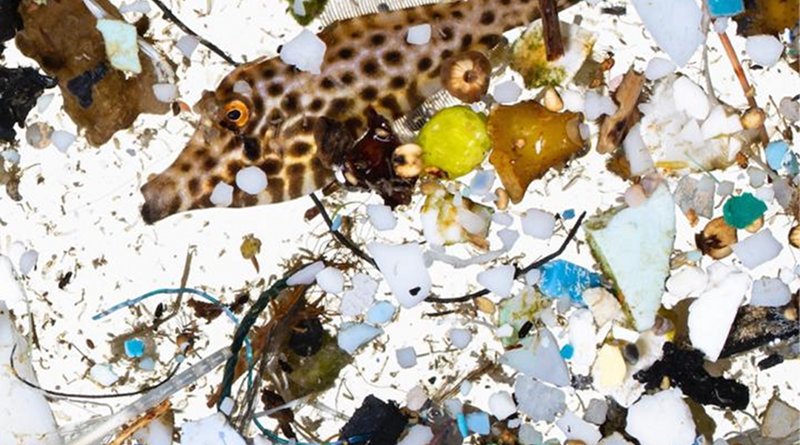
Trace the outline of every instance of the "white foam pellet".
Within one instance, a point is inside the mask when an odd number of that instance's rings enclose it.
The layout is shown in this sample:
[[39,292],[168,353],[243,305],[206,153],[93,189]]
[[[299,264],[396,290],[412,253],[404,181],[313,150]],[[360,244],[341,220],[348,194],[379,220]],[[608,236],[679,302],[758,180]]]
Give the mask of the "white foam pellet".
[[251,166],[240,169],[236,174],[235,179],[237,187],[246,193],[252,195],[256,195],[265,190],[268,184],[267,175],[262,169],[256,166]]
[[19,263],[19,270],[21,275],[27,275],[33,270],[37,263],[39,254],[36,250],[31,249],[26,251],[20,256]]
[[492,394],[489,398],[488,404],[489,406],[489,410],[498,420],[502,420],[516,413],[517,412],[516,405],[510,393],[506,391],[499,391]]
[[515,271],[515,267],[511,265],[503,265],[478,273],[477,278],[478,283],[492,292],[501,297],[505,298],[509,296],[513,285]]
[[191,57],[192,54],[199,44],[199,40],[195,37],[190,35],[184,35],[176,41],[176,46],[187,59]]
[[775,37],[771,35],[755,35],[747,38],[745,46],[748,55],[753,62],[764,67],[770,67],[775,64],[779,60],[784,48],[783,44]]
[[521,225],[523,233],[537,239],[549,239],[552,235],[556,222],[554,214],[538,209],[530,209],[523,214],[521,218]]
[[372,256],[397,300],[404,308],[410,308],[420,303],[429,295],[432,284],[430,275],[427,269],[422,251],[418,244],[414,243],[395,245],[373,242],[367,245],[367,249]]
[[90,375],[94,381],[100,385],[105,386],[110,386],[119,380],[119,376],[114,372],[109,364],[102,364],[98,363],[93,366],[90,370]]
[[216,184],[209,198],[210,202],[215,206],[220,207],[227,207],[232,204],[233,198],[234,187],[222,181]]
[[428,445],[434,437],[434,435],[430,427],[421,425],[415,425],[407,430],[406,434],[396,445]]
[[644,74],[648,80],[656,80],[661,78],[674,72],[677,67],[676,67],[675,63],[668,59],[659,57],[655,57],[649,61]]
[[168,83],[157,83],[152,86],[152,88],[155,98],[161,102],[169,103],[175,100],[178,91],[176,85]]
[[400,348],[395,351],[398,364],[401,368],[406,369],[416,366],[417,362],[417,356],[415,351],[413,347],[406,347],[404,348]]
[[584,102],[584,106],[583,110],[587,120],[591,121],[596,119],[603,115],[613,115],[617,110],[617,106],[609,96],[601,95],[593,91],[588,91],[585,95]]
[[352,354],[361,346],[382,334],[382,329],[362,323],[356,323],[354,324],[347,324],[343,325],[338,334],[337,339],[337,343],[340,348],[350,354]]
[[695,425],[689,408],[683,400],[681,391],[675,388],[661,391],[653,395],[645,395],[628,409],[625,431],[636,439],[643,445],[690,445],[694,443]]
[[673,98],[677,109],[685,112],[690,116],[696,119],[702,120],[706,118],[710,110],[709,101],[708,97],[702,89],[702,88],[687,77],[681,75],[673,84]]
[[344,275],[339,269],[332,267],[326,267],[316,274],[316,284],[324,291],[328,293],[337,294],[342,292],[344,284]]
[[289,286],[304,285],[309,285],[314,283],[316,275],[326,267],[322,261],[317,261],[304,267],[288,278],[287,283]]
[[223,413],[217,412],[206,418],[194,421],[186,421],[181,427],[181,445],[246,445],[245,441],[227,421]]
[[366,209],[370,222],[376,230],[382,231],[391,230],[395,228],[397,224],[397,220],[393,212],[389,206],[369,204]]
[[367,311],[366,319],[369,323],[378,324],[384,324],[391,320],[397,310],[394,305],[387,301],[378,301]]
[[76,139],[75,135],[69,132],[61,130],[54,130],[50,137],[52,143],[61,153],[66,152],[69,147],[73,144]]
[[774,238],[770,229],[765,229],[733,245],[732,247],[735,254],[745,267],[752,269],[777,257],[780,252],[783,248],[782,244]]
[[283,62],[289,65],[292,65],[301,70],[316,74],[320,73],[326,49],[326,44],[308,29],[303,29],[300,33],[291,40],[283,45],[280,52],[280,57]]
[[428,44],[431,38],[432,29],[430,24],[422,24],[409,27],[407,31],[406,40],[409,44],[416,45],[423,45]]
[[705,33],[702,27],[702,12],[698,4],[693,0],[632,0],[635,9],[642,20],[644,26],[661,49],[679,66],[684,66],[694,54],[699,45],[705,41]]
[[496,85],[492,91],[492,95],[497,102],[501,104],[508,104],[516,102],[519,98],[523,90],[512,80],[507,80]]
[[464,349],[468,346],[472,339],[472,335],[469,330],[465,329],[458,328],[454,328],[449,330],[448,335],[449,340],[456,348],[460,349]]
[[751,299],[749,304],[753,306],[769,306],[773,307],[782,306],[789,302],[791,298],[791,290],[787,284],[777,278],[762,278],[753,282],[751,293]]
[[105,51],[111,65],[115,68],[129,73],[136,74],[141,73],[142,69],[139,59],[138,50],[137,32],[135,26],[120,20],[99,19],[96,23],[96,29],[102,34],[105,45]]

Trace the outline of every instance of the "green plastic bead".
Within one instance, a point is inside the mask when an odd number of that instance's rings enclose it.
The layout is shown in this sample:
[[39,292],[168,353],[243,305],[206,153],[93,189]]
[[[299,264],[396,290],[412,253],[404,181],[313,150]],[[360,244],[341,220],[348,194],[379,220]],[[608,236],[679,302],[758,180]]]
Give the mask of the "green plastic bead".
[[750,193],[744,193],[742,195],[730,198],[724,205],[723,210],[723,218],[727,224],[738,229],[744,229],[760,218],[766,212],[767,208],[766,204],[754,196]]
[[451,179],[462,176],[473,170],[482,163],[491,145],[484,116],[464,106],[457,106],[441,110],[430,119],[421,130],[418,137],[418,143],[422,148],[423,161],[426,166],[436,167],[447,173]]

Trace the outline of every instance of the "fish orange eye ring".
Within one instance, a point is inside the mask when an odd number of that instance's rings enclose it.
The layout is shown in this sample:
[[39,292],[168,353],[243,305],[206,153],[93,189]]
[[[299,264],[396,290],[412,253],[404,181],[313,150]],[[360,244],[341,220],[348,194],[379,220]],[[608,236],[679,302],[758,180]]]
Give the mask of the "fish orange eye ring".
[[249,119],[249,110],[245,103],[240,100],[232,100],[225,105],[224,109],[225,119],[237,127],[240,128],[244,127],[247,123]]

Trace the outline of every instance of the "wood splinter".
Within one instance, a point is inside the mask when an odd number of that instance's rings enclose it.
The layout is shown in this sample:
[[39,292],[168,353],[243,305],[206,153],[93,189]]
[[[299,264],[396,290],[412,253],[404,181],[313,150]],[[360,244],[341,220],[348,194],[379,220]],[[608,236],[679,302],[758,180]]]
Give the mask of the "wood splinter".
[[553,61],[558,59],[564,55],[564,50],[560,27],[560,23],[558,17],[558,10],[555,0],[538,0],[541,18],[542,19],[544,40],[546,53],[546,57],[548,61]]
[[641,116],[637,107],[644,83],[644,76],[630,68],[613,95],[618,105],[618,109],[614,114],[605,118],[601,124],[597,148],[598,152],[604,154],[612,152],[620,145],[630,129],[639,121]]

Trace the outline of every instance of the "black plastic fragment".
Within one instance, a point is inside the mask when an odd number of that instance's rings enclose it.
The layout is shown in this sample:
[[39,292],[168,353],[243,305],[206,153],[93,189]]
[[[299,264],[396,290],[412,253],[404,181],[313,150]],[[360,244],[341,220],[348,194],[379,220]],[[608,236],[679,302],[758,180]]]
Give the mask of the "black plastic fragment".
[[300,321],[293,327],[289,342],[289,348],[294,352],[302,357],[306,357],[314,355],[321,349],[323,344],[324,330],[319,318],[308,318]]
[[0,0],[0,43],[7,41],[13,38],[18,30],[22,29],[23,23],[18,11],[20,0]]
[[664,377],[668,377],[674,385],[680,387],[684,394],[696,402],[705,405],[714,405],[719,407],[740,410],[745,409],[749,402],[749,390],[747,386],[734,380],[711,376],[703,367],[704,360],[702,352],[694,349],[680,349],[670,342],[666,342],[663,347],[663,358],[657,361],[648,369],[637,372],[633,377],[644,384],[647,390],[659,388]]
[[393,401],[385,402],[369,394],[340,432],[341,440],[363,439],[358,443],[373,445],[395,445],[409,421]]
[[10,68],[0,67],[0,140],[13,143],[16,133],[14,129],[15,124],[23,125],[28,114],[35,104],[37,99],[42,93],[44,89],[54,87],[57,83],[55,79],[41,74],[34,68]]
[[726,342],[719,357],[724,358],[762,346],[777,340],[787,340],[800,335],[800,326],[795,317],[787,317],[787,314],[797,314],[798,308],[798,295],[796,294],[790,303],[781,307],[770,307],[745,305],[739,308]]
[[67,88],[69,92],[76,96],[81,107],[88,108],[93,103],[92,90],[93,86],[104,78],[108,71],[107,67],[104,63],[100,63],[96,67],[81,74],[71,79],[67,83]]
[[758,366],[760,370],[765,370],[778,365],[779,364],[783,363],[784,359],[782,355],[776,353],[769,356],[758,362],[757,366]]

